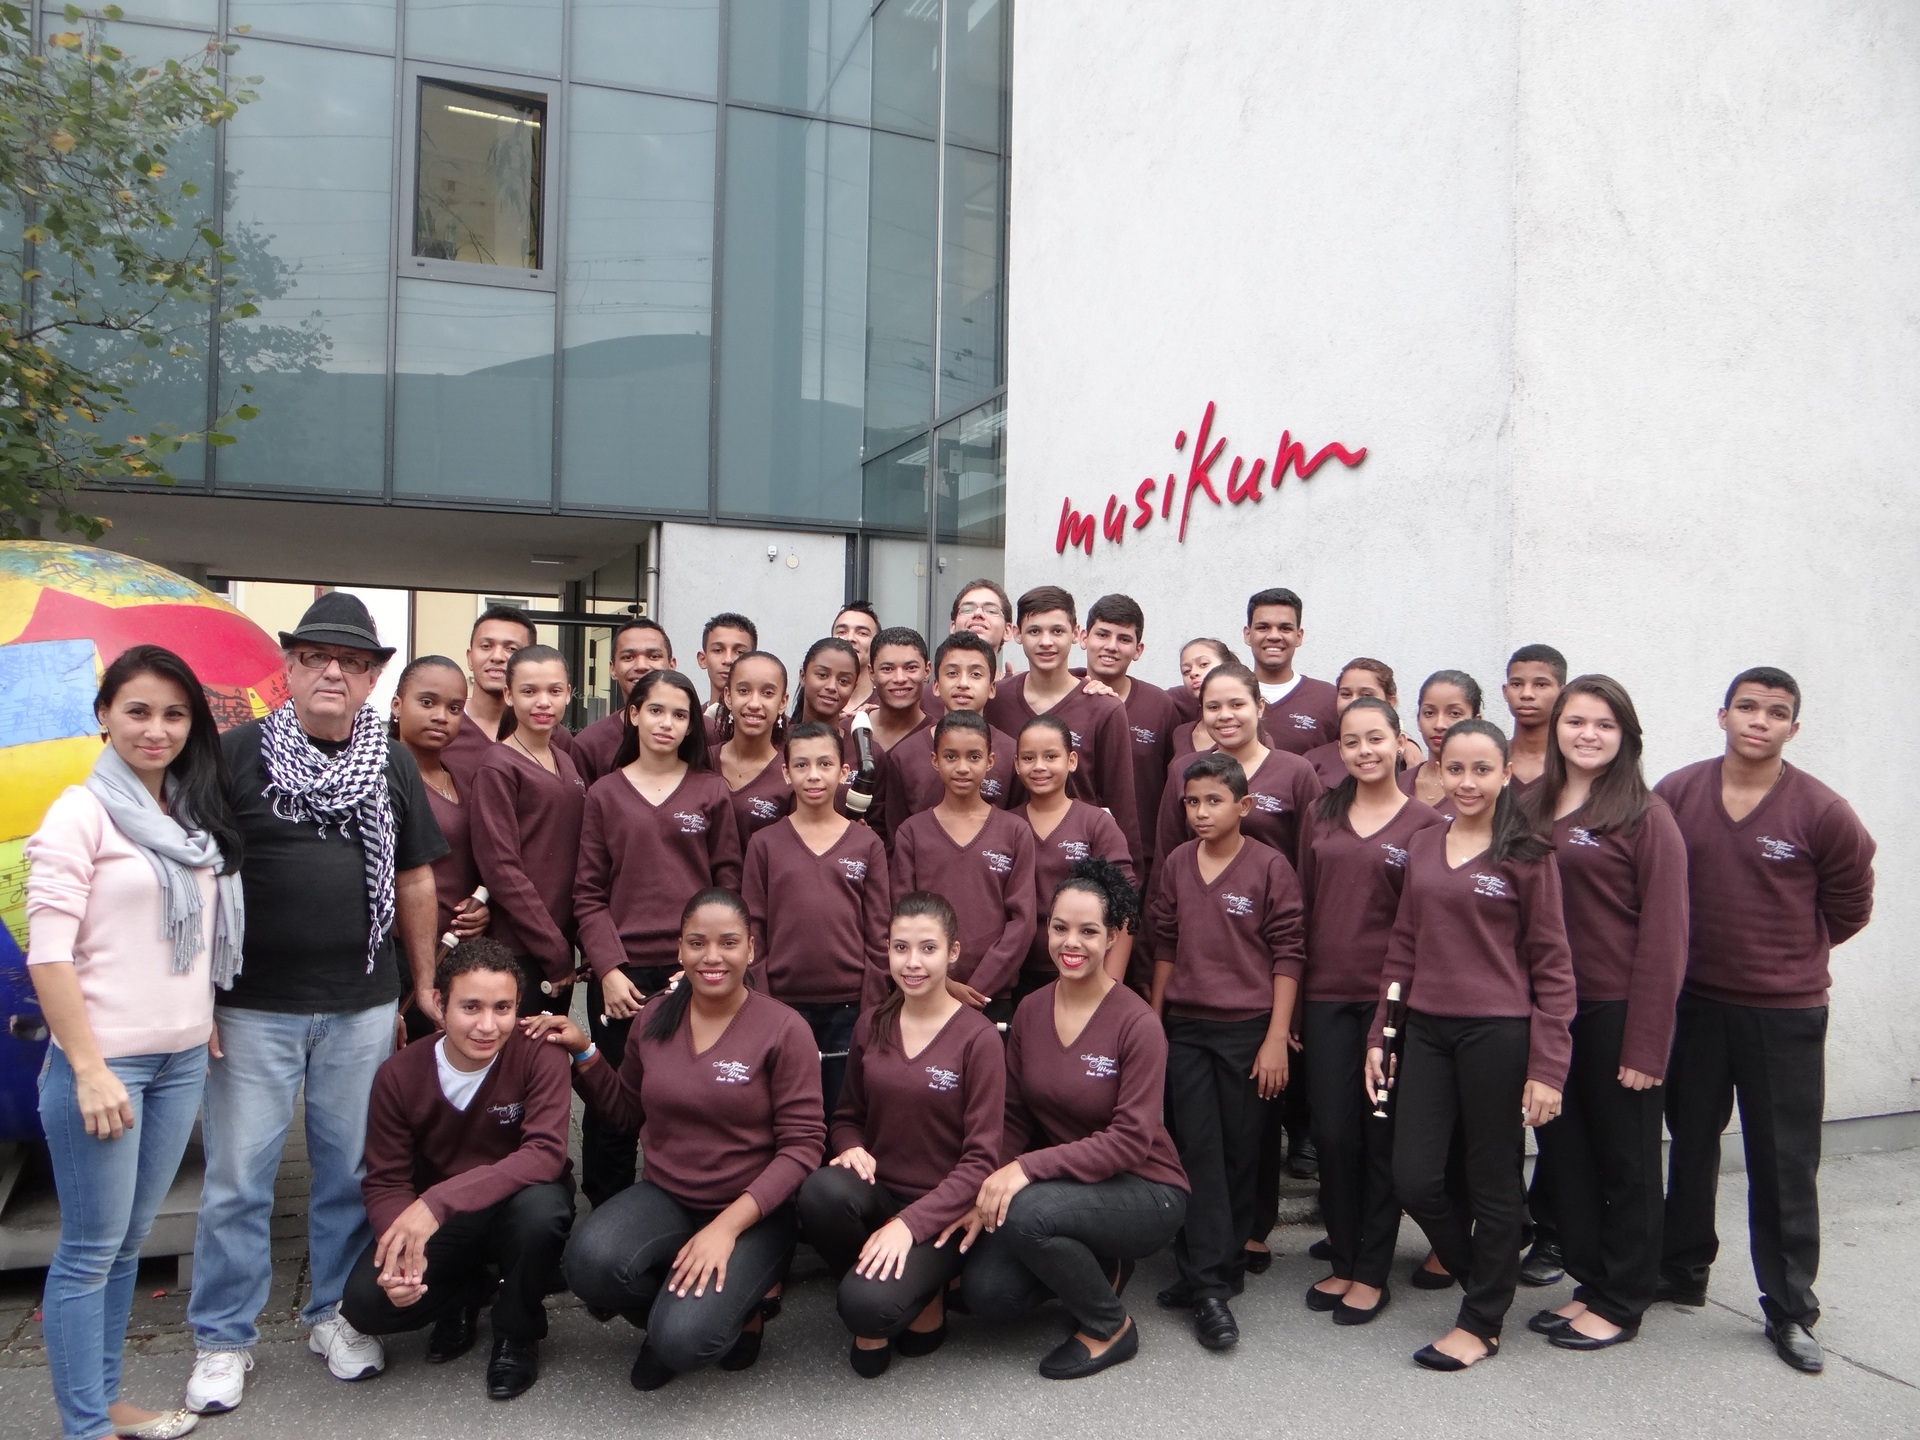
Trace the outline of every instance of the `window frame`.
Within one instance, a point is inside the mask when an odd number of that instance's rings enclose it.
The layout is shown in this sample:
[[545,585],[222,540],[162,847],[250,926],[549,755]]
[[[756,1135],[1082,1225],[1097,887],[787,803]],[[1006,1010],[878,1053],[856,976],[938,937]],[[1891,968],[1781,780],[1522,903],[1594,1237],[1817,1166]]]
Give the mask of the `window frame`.
[[[396,257],[398,277],[550,292],[558,290],[562,268],[559,242],[560,186],[564,172],[559,154],[565,132],[564,86],[553,79],[518,73],[479,70],[427,62],[406,62],[403,67],[404,102]],[[421,132],[421,96],[425,82],[437,82],[501,94],[507,98],[535,101],[545,106],[546,121],[541,150],[541,265],[538,269],[423,257],[413,255]]]

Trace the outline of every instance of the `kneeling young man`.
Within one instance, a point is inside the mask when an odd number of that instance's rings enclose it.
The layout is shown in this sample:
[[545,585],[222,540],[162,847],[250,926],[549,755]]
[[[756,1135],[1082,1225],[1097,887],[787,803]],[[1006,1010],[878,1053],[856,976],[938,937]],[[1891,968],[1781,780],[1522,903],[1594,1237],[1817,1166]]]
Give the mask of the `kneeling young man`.
[[439,962],[434,985],[445,1016],[446,1034],[409,1045],[386,1061],[375,1078],[368,1116],[363,1194],[376,1241],[363,1252],[346,1284],[341,1310],[360,1332],[378,1336],[434,1325],[426,1353],[429,1363],[449,1362],[473,1347],[480,1308],[492,1297],[494,1344],[486,1376],[489,1397],[510,1400],[532,1386],[538,1374],[538,1341],[547,1333],[544,1299],[572,1225],[575,1197],[567,1151],[571,1088],[566,1055],[519,1032],[520,973],[514,955],[496,941],[480,937],[461,944]]

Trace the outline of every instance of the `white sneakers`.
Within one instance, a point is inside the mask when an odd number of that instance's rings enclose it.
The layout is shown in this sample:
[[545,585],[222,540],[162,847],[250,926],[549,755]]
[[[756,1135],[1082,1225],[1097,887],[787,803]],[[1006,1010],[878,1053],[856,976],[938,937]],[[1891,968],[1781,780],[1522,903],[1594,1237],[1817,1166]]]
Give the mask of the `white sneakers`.
[[324,1356],[331,1374],[339,1380],[351,1382],[371,1378],[383,1372],[385,1361],[383,1346],[378,1339],[361,1333],[340,1315],[336,1306],[334,1314],[314,1325],[309,1334],[308,1347],[313,1353]]
[[253,1367],[253,1357],[249,1351],[223,1350],[219,1351],[198,1351],[183,1401],[187,1409],[198,1414],[220,1413],[233,1410],[241,1401],[246,1373]]

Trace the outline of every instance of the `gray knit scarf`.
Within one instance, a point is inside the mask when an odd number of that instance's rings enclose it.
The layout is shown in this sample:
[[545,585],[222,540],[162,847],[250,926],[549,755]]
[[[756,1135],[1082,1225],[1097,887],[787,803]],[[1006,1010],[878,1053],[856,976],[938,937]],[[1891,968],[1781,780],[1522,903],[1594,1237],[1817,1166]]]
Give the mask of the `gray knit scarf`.
[[369,926],[366,973],[371,974],[382,944],[395,922],[395,828],[387,781],[388,738],[385,726],[370,706],[363,706],[355,716],[346,750],[330,757],[311,742],[289,702],[269,714],[261,723],[262,761],[268,780],[264,793],[277,817],[298,823],[315,823],[324,838],[330,827],[360,840],[368,900]]

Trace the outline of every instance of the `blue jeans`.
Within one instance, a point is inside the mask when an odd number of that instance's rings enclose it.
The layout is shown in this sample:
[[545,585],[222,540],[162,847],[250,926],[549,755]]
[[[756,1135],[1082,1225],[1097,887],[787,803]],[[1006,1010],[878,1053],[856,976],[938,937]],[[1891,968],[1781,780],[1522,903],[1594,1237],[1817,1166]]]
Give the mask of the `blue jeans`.
[[106,1062],[128,1092],[136,1123],[117,1140],[88,1136],[77,1103],[74,1071],[63,1051],[50,1046],[39,1082],[39,1113],[46,1133],[60,1206],[61,1235],[44,1287],[43,1329],[53,1387],[65,1435],[75,1440],[94,1440],[115,1433],[106,1408],[118,1399],[121,1363],[141,1246],[177,1172],[200,1102],[206,1074],[206,1047],[112,1059]]
[[203,1125],[207,1170],[195,1242],[195,1271],[187,1318],[199,1350],[249,1350],[258,1340],[257,1319],[268,1298],[272,1277],[270,1225],[275,1182],[297,1095],[305,1084],[305,1131],[311,1172],[308,1212],[311,1292],[300,1319],[310,1326],[328,1317],[339,1300],[356,1259],[372,1238],[360,1189],[367,1112],[375,1073],[391,1052],[395,1028],[395,1004],[342,1014],[286,1014],[217,1006],[216,1021],[223,1058],[210,1062]]

